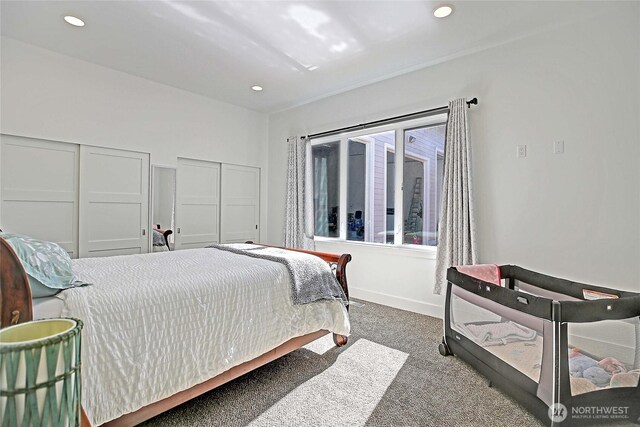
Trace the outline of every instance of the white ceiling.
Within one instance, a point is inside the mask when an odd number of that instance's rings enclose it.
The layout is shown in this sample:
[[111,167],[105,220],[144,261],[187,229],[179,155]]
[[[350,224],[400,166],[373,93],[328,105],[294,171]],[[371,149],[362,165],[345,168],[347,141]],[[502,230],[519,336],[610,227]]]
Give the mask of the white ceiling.
[[[446,59],[500,44],[598,13],[604,13],[611,2],[490,2],[480,1],[444,2],[453,5],[454,13],[446,19],[436,19],[431,12],[442,2],[426,1],[180,1],[158,0],[154,1],[3,1],[0,5],[2,35],[104,66],[230,103],[265,112],[274,112],[430,65]],[[62,20],[63,15],[74,15],[87,22],[84,28],[72,27]],[[254,84],[262,85],[265,91],[258,93],[249,89]]]

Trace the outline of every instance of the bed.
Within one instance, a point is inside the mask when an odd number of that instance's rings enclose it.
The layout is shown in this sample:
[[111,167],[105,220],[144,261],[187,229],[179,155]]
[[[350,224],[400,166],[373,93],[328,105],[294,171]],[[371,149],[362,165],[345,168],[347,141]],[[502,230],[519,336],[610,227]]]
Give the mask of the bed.
[[[220,247],[112,257],[73,260],[74,274],[86,285],[65,290],[53,297],[32,300],[24,269],[9,245],[0,237],[2,293],[0,301],[2,326],[28,321],[33,317],[74,317],[83,320],[83,425],[129,426],[137,424],[267,363],[328,333],[333,333],[336,345],[345,345],[350,328],[346,303],[337,299],[323,299],[303,304],[294,304],[292,296],[292,272],[282,263],[254,255],[256,246],[238,245],[231,250]],[[297,258],[320,259],[333,266],[338,285],[348,301],[346,266],[351,258],[348,254],[339,255],[299,250],[287,250]]]
[[581,425],[623,422],[640,422],[640,299],[640,294],[574,282],[538,273],[511,265],[497,266],[451,267],[447,273],[448,283],[445,306],[444,337],[439,349],[443,356],[455,355],[466,361],[490,379],[490,383],[504,389],[547,425]]

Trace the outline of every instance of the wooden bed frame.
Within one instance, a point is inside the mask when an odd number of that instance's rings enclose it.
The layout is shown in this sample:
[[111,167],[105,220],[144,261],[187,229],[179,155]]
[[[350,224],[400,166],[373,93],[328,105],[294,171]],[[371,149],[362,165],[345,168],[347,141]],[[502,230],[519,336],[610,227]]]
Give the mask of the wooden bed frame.
[[[247,373],[297,349],[329,333],[325,330],[320,330],[309,334],[293,338],[281,345],[254,359],[234,367],[204,382],[159,401],[150,404],[134,412],[126,414],[102,425],[112,427],[134,426]],[[31,292],[26,273],[14,251],[4,239],[0,238],[0,328],[32,320],[33,316]],[[328,253],[286,248],[295,251],[315,255],[335,267],[336,276],[348,300],[349,296],[346,273],[346,264],[351,261],[351,255],[347,254],[339,255]],[[347,337],[333,334],[334,343],[338,346],[346,345]],[[83,409],[81,427],[92,427]]]

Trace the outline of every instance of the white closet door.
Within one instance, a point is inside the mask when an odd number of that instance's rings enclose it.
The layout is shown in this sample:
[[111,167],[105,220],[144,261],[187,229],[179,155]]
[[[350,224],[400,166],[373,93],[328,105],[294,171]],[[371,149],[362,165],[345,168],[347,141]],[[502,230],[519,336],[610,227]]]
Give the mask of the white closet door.
[[78,240],[77,236],[78,214],[78,165],[79,145],[7,135],[0,135],[0,194],[0,227],[7,232],[27,235],[38,239],[56,242],[61,246],[73,257],[78,257]]
[[176,181],[176,212],[175,221],[176,225],[175,244],[175,249],[201,248],[213,243],[219,243],[220,179],[220,163],[178,158],[178,163]]
[[101,148],[83,145],[80,149],[80,196],[79,241],[80,257],[94,257],[145,253],[149,252],[149,154],[122,150]]
[[242,243],[249,240],[259,242],[259,214],[260,168],[222,164],[221,217],[221,243]]

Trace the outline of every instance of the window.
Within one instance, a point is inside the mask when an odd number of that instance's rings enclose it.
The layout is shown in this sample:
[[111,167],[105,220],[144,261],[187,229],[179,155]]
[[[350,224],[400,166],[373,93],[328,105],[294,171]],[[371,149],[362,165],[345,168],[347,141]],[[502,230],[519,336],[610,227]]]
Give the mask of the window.
[[[388,194],[389,189],[387,185],[388,162],[389,156],[385,155],[389,148],[394,148],[394,131],[380,133],[351,138],[347,139],[349,156],[347,167],[348,171],[347,188],[347,225],[346,236],[347,240],[362,241],[378,243],[393,243],[393,235],[391,231],[391,240],[387,239],[388,230],[393,230],[393,215],[391,215],[391,227],[388,228]],[[393,199],[393,189],[391,189],[391,196]]]
[[340,173],[339,169],[340,161],[339,141],[312,146],[312,153],[315,223],[315,235],[326,237],[339,237],[339,229],[338,225],[339,215],[339,185]]
[[443,162],[439,160],[439,153],[444,153],[445,124],[439,124],[417,128],[404,131],[404,166],[403,173],[404,191],[403,203],[405,215],[404,244],[412,244],[433,246],[437,245],[437,230],[443,169]]
[[348,140],[348,147],[349,154],[348,163],[347,200],[347,240],[365,241],[365,230],[369,233],[369,221],[367,221],[371,215],[366,208],[368,204],[369,195],[367,191],[367,175],[371,173],[368,167],[367,154],[367,145],[366,141]]
[[437,231],[444,162],[445,115],[441,115],[380,127],[375,130],[351,132],[337,137],[330,137],[311,140],[313,171],[315,223],[315,236],[389,245],[406,245],[435,246],[437,242]]

